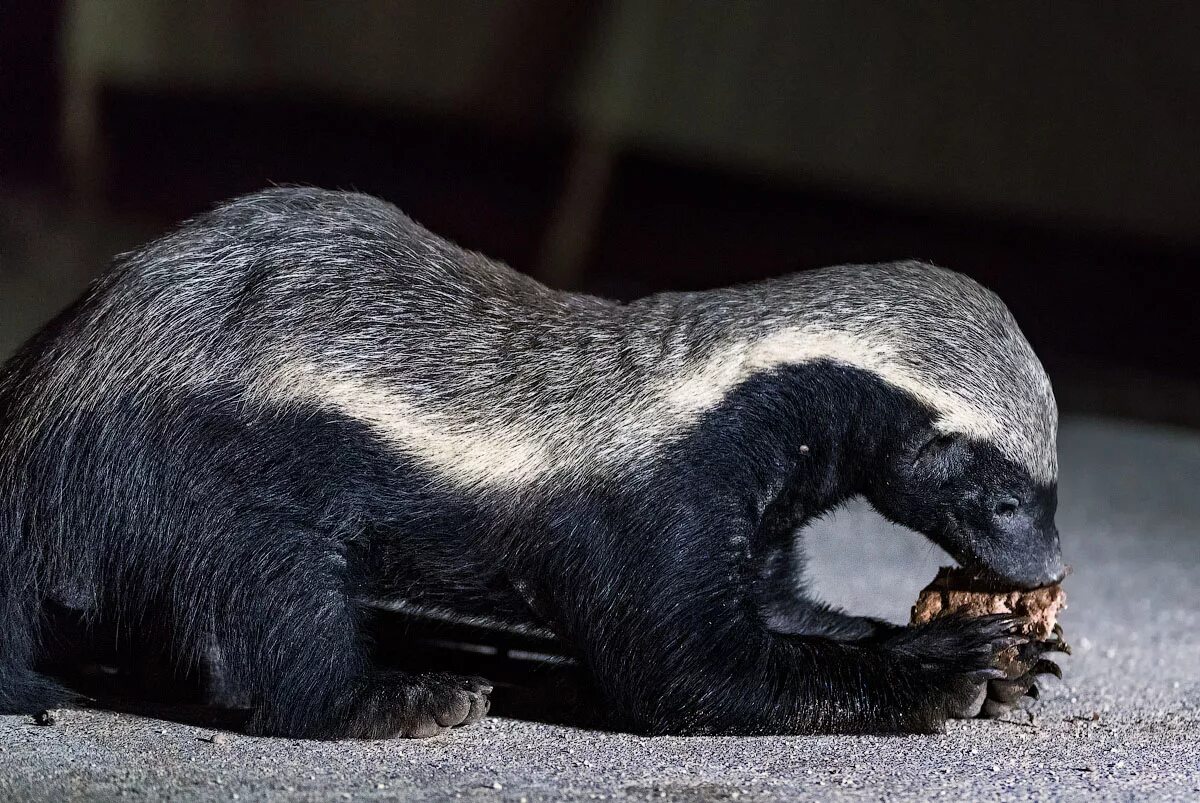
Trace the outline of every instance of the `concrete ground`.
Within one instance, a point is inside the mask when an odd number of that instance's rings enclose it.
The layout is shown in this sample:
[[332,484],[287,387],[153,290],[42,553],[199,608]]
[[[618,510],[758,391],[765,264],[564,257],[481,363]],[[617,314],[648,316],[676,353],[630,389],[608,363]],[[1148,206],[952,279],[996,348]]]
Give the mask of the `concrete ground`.
[[[1076,653],[1062,661],[1065,681],[1048,680],[1041,700],[1006,721],[951,722],[946,735],[911,737],[644,738],[500,718],[432,740],[367,743],[314,743],[249,737],[122,714],[95,711],[57,712],[57,724],[39,727],[26,717],[0,717],[0,799],[18,801],[86,799],[257,800],[577,800],[1014,799],[1200,799],[1200,436],[1187,432],[1078,419],[1063,426],[1060,528],[1073,574],[1066,583],[1071,605],[1062,620]],[[809,537],[815,587],[825,598],[860,612],[903,620],[917,591],[945,558],[918,537],[893,527],[859,506],[818,527]]]

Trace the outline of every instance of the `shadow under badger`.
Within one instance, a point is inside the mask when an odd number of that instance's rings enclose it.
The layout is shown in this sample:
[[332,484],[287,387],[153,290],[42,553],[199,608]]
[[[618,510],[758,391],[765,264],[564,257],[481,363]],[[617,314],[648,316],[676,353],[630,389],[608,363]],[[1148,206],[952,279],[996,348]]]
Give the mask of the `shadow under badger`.
[[551,629],[580,660],[617,723],[655,733],[928,732],[980,708],[996,653],[1016,642],[1009,619],[945,620],[914,628],[844,614],[803,596],[792,539],[807,522],[859,494],[886,516],[925,534],[960,561],[1029,587],[1062,575],[1056,529],[1056,407],[1043,369],[1000,300],[965,277],[920,263],[838,267],[728,290],[658,295],[625,305],[556,291],[430,234],[390,205],[365,195],[286,188],[239,198],[124,257],[2,369],[0,390],[0,711],[29,712],[69,701],[71,693],[37,671],[43,606],[57,603],[137,629],[145,621],[169,621],[173,660],[188,668],[218,654],[224,687],[252,704],[252,732],[318,738],[428,735],[484,716],[490,687],[482,679],[390,671],[371,665],[361,627],[365,604],[388,600]]

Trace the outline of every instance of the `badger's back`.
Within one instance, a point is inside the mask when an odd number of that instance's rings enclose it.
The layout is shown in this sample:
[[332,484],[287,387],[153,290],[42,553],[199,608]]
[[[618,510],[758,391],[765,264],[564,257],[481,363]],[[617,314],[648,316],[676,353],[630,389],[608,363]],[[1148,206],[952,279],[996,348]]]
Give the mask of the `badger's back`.
[[44,393],[79,407],[95,407],[123,393],[151,393],[236,379],[252,354],[276,363],[311,350],[335,352],[352,341],[365,357],[384,344],[371,342],[374,316],[403,321],[413,343],[438,323],[451,327],[455,313],[480,302],[479,298],[511,299],[521,294],[517,275],[430,234],[391,205],[369,196],[309,189],[279,188],[236,199],[192,220],[137,251],[119,256],[76,305],[56,321],[49,336],[39,336],[18,360],[22,397],[49,409]]
[[623,306],[588,297],[552,292],[535,281],[430,234],[387,203],[360,194],[279,188],[232,201],[114,263],[49,347],[42,343],[18,395],[22,428],[133,399],[167,400],[198,392],[243,410],[312,409],[360,420],[384,443],[429,469],[437,480],[462,488],[526,487],[592,473],[618,475],[686,434],[705,413],[754,373],[814,359],[841,361],[877,373],[935,408],[946,423],[1006,441],[1007,451],[1042,475],[1053,474],[1053,400],[1041,368],[1002,302],[965,277],[920,264],[838,267],[726,291],[661,295]]

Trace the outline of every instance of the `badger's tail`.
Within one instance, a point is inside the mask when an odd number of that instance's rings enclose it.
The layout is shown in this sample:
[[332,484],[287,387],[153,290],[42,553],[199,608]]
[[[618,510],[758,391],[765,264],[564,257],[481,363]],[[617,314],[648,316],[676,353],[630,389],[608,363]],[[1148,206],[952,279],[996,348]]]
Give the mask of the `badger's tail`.
[[[68,704],[75,696],[63,686],[35,670],[34,663],[37,652],[40,609],[30,612],[27,606],[15,605],[10,596],[0,596],[0,714],[31,714]],[[1,594],[8,594],[6,588]]]
[[[0,554],[6,563],[0,567],[0,714],[33,713],[63,705],[76,696],[55,681],[36,671],[35,666],[41,651],[43,605],[34,580],[34,567],[17,555],[20,545],[13,543],[14,533],[6,527],[12,523],[0,513]],[[0,488],[0,500],[4,492]]]

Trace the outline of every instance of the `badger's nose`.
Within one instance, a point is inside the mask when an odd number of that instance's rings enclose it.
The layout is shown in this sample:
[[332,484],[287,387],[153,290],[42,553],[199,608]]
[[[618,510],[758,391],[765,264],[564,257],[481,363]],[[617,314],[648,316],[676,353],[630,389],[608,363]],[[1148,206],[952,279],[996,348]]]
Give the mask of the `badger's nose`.
[[1026,564],[1028,568],[1023,583],[1029,587],[1036,587],[1059,583],[1066,576],[1067,570],[1063,560],[1058,532],[1055,525],[1051,523],[1047,526],[1033,528],[1029,542],[1031,560]]
[[1061,551],[1057,551],[1047,562],[1045,573],[1045,580],[1039,585],[1048,585],[1060,583],[1065,578],[1067,571],[1062,559]]
[[1054,522],[1051,520],[1043,526],[1050,546],[1050,551],[1046,559],[1045,573],[1047,578],[1045,584],[1055,584],[1061,582],[1065,577],[1068,570],[1063,561],[1061,548],[1060,535]]
[[1006,515],[998,515],[993,519],[998,543],[1005,545],[1004,554],[996,556],[992,569],[1010,581],[1024,588],[1034,588],[1059,582],[1064,578],[1066,571],[1062,556],[1059,535],[1053,520],[1045,516],[1033,516],[1028,509],[1018,509]]

